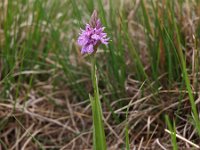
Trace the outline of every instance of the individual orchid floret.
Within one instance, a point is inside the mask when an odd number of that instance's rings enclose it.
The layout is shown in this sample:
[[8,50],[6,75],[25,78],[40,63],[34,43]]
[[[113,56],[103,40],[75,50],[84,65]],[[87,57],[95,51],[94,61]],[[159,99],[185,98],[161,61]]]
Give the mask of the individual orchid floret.
[[89,24],[86,24],[85,30],[81,30],[81,32],[78,38],[78,44],[82,47],[81,52],[83,54],[91,54],[95,52],[100,44],[104,44],[107,45],[109,40],[109,38],[107,38],[107,34],[104,32],[104,28],[101,23],[100,18],[99,20],[97,16],[97,12],[95,9],[91,17],[91,19]]

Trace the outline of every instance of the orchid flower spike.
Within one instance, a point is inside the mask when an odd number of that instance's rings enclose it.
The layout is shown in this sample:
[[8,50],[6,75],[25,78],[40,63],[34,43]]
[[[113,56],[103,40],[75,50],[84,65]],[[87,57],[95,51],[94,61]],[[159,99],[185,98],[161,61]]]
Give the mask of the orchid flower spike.
[[101,23],[100,19],[98,19],[98,15],[96,10],[94,10],[90,20],[90,23],[88,24],[86,24],[85,30],[81,30],[81,32],[78,38],[78,45],[80,45],[82,47],[81,52],[83,54],[90,54],[95,53],[97,49],[100,44],[104,44],[107,45],[109,40],[109,38],[107,38],[107,34],[104,32],[104,28]]

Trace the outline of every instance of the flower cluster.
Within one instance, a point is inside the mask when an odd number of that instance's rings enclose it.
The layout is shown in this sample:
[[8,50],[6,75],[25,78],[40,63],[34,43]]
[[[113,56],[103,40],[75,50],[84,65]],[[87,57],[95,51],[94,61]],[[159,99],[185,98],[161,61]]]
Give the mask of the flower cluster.
[[78,44],[82,47],[81,52],[83,54],[87,53],[89,54],[94,53],[97,49],[97,48],[100,44],[104,44],[107,45],[108,43],[109,38],[107,38],[107,34],[104,32],[104,28],[101,23],[99,18],[98,20],[97,17],[96,12],[94,12],[91,18],[90,24],[86,24],[85,30],[80,30],[82,31],[79,36],[78,39]]

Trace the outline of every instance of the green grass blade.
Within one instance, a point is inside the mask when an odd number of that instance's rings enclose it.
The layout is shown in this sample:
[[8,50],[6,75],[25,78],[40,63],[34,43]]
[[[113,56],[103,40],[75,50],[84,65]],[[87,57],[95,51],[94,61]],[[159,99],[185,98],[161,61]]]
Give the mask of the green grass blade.
[[126,150],[130,150],[129,136],[128,130],[128,126],[127,124],[125,132],[126,142]]
[[[171,124],[170,121],[169,117],[166,115],[165,118],[167,125],[171,133],[171,137],[173,148],[173,150],[178,150],[177,142],[176,137],[175,127],[173,131],[173,129]],[[175,126],[175,125],[174,124],[174,126]]]
[[105,12],[103,4],[103,1],[101,0],[97,0],[97,2],[99,9],[100,12],[99,13],[103,24],[107,27],[106,15]]

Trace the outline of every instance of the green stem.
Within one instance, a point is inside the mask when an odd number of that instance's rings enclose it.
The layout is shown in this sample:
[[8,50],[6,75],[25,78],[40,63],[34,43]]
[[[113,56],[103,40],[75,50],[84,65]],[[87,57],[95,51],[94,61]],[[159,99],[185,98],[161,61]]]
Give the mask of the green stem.
[[103,123],[103,118],[101,105],[100,101],[99,96],[98,82],[96,72],[96,60],[94,56],[91,56],[91,61],[92,65],[91,72],[92,78],[92,82],[94,90],[94,97],[93,97],[90,95],[89,94],[92,107],[93,123],[93,144],[94,150],[106,150],[106,141],[104,128]]

